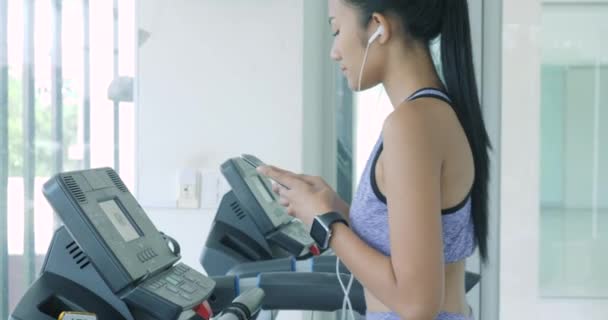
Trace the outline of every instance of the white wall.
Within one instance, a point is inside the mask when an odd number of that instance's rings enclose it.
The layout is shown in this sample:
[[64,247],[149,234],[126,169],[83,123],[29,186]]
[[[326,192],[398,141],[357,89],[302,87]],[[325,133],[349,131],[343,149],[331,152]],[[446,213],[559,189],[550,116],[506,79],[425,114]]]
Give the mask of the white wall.
[[180,242],[184,262],[202,271],[198,259],[216,209],[180,210],[175,208],[177,171],[186,167],[219,173],[219,165],[229,158],[245,153],[255,154],[268,163],[307,173],[331,176],[335,162],[332,158],[335,146],[331,117],[324,116],[333,113],[331,96],[332,70],[329,60],[328,27],[325,1],[281,0],[252,1],[248,0],[215,1],[171,0],[147,0],[138,2],[138,27],[150,33],[150,37],[138,50],[137,93],[137,197],[158,228],[173,236]]
[[500,319],[538,319],[538,274],[539,190],[540,116],[540,68],[541,48],[539,42],[539,34],[541,19],[541,1],[519,0],[503,1],[503,53],[501,146],[500,241]]
[[302,5],[301,1],[268,0],[264,1],[205,1],[171,0],[140,1],[138,12],[140,27],[152,33],[149,39],[138,52],[137,179],[137,196],[159,228],[177,237],[184,250],[184,260],[190,265],[198,265],[198,256],[215,210],[171,210],[176,198],[176,175],[180,168],[187,167],[217,170],[222,161],[242,153],[254,153],[268,162],[298,170],[302,168]]

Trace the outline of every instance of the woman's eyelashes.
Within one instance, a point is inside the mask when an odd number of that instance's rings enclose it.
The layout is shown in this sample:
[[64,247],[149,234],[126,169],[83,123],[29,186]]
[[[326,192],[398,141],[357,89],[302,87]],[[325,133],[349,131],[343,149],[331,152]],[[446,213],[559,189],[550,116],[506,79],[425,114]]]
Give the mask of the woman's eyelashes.
[[335,31],[332,35],[334,37],[338,36],[340,34],[340,30]]

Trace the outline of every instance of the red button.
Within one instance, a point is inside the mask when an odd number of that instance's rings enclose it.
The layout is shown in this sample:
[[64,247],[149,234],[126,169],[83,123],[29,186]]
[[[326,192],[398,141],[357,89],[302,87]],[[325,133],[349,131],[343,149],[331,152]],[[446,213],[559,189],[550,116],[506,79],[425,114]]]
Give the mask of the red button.
[[204,300],[204,302],[197,306],[193,309],[199,316],[206,320],[210,320],[213,316],[213,312],[208,302]]
[[318,247],[316,245],[312,245],[309,249],[311,253],[315,256],[319,256],[320,255],[320,251]]

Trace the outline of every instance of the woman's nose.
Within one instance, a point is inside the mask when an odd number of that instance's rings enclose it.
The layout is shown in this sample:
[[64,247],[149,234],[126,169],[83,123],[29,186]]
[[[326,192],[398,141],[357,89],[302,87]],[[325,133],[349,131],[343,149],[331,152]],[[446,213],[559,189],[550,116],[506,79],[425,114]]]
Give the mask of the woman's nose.
[[338,50],[335,42],[335,40],[330,51],[330,55],[331,59],[337,62],[341,60],[342,59],[341,55]]

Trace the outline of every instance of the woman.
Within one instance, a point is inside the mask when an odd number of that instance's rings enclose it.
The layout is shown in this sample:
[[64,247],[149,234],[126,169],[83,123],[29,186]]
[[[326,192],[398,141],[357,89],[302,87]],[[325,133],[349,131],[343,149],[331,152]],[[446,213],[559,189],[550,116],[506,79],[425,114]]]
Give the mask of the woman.
[[[364,287],[368,319],[440,320],[473,318],[465,296],[465,261],[478,246],[483,261],[487,256],[487,198],[489,141],[483,121],[474,75],[467,1],[463,0],[329,0],[330,22],[335,38],[330,57],[339,62],[352,90],[363,90],[382,83],[395,109],[386,119],[379,139],[371,154],[350,208],[321,178],[295,174],[272,166],[260,167],[259,171],[279,183],[273,188],[290,214],[311,226],[317,217],[330,212],[340,213],[348,223],[331,223],[330,247]],[[440,78],[431,58],[429,43],[441,35],[441,57],[444,83]]]

